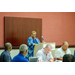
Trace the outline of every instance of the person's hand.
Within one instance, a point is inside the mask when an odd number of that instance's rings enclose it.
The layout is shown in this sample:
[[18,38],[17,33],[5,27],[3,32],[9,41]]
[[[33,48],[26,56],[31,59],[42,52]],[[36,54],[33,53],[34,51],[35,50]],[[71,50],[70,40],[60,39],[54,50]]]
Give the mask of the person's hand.
[[43,60],[39,60],[38,58],[38,62],[45,62]]
[[45,43],[43,40],[42,43]]
[[48,62],[50,61],[45,61]]
[[34,44],[34,46],[36,45],[38,44]]
[[48,61],[51,62],[55,62],[52,60]]
[[43,59],[42,62],[44,62]]
[[50,62],[54,62],[54,58],[53,58],[48,61]]

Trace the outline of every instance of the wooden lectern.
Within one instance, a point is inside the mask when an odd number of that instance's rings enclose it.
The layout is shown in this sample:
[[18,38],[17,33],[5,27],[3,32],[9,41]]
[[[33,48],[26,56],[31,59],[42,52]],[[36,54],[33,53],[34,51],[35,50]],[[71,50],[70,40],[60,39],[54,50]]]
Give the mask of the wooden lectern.
[[45,47],[47,45],[45,44],[50,44],[52,47],[51,54],[52,52],[53,57],[55,57],[55,43],[40,43],[36,45],[35,44],[34,51],[34,56],[36,56],[37,51]]

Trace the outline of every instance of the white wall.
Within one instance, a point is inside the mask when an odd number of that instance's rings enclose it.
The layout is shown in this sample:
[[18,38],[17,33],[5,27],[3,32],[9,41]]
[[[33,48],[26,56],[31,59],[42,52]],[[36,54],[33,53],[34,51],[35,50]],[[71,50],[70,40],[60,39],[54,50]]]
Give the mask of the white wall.
[[[12,49],[10,53],[11,53],[11,57],[13,58],[15,56],[19,53],[19,49]],[[75,48],[68,48],[70,49],[72,54],[74,54],[74,52]],[[3,51],[5,50],[0,50],[0,55]],[[58,49],[57,47],[56,50]]]

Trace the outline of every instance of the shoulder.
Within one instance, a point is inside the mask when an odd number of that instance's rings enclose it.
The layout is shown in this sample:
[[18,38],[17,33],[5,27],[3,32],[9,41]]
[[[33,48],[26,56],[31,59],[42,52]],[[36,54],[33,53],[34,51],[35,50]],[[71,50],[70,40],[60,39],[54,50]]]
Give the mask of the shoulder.
[[43,49],[41,49],[36,53],[39,54],[43,54]]
[[17,56],[20,61],[24,62],[28,62],[28,61],[23,55],[19,53]]
[[66,49],[69,51],[70,51],[70,49]]
[[36,36],[35,39],[38,39]]
[[5,49],[2,53],[2,54],[6,53]]
[[18,58],[18,55],[14,56],[13,60],[14,59]]
[[14,56],[12,60],[12,62],[16,62],[21,59],[20,58],[19,54],[15,56]]
[[27,38],[30,39],[32,39],[32,37]]
[[37,37],[34,38],[39,39]]
[[39,52],[43,52],[43,48],[38,51]]
[[28,40],[33,40],[33,38],[31,37],[29,37]]
[[2,55],[9,56],[9,53],[7,51],[3,51],[2,54]]
[[17,55],[17,56],[14,57],[12,61],[13,62],[30,62],[25,58],[21,57]]
[[62,52],[62,48],[61,47],[57,49],[56,52],[57,54]]
[[39,44],[40,42],[40,41],[36,36],[35,39],[36,39]]
[[15,62],[16,58],[16,55],[12,60],[12,62]]
[[61,51],[62,48],[61,47],[57,49],[57,51]]
[[51,54],[51,51],[48,53]]
[[68,52],[71,52],[70,49],[67,49]]
[[48,54],[48,55],[52,55],[51,50]]

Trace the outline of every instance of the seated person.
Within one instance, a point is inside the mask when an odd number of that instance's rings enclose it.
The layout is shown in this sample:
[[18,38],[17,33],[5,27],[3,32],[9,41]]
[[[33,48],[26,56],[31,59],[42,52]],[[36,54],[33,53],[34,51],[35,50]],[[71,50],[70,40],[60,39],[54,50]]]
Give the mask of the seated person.
[[61,60],[62,61],[63,60],[63,56],[66,54],[71,54],[71,52],[68,48],[69,46],[68,42],[63,42],[62,48],[61,46],[58,50],[57,48],[55,56],[57,59],[57,60]]
[[27,56],[28,50],[28,49],[27,45],[23,44],[21,45],[20,45],[19,49],[20,53],[13,58],[12,62],[29,62],[25,57],[26,54]]
[[11,62],[12,59],[10,55],[10,50],[11,52],[12,47],[11,43],[6,43],[5,45],[5,49],[2,53],[0,58],[1,60],[1,62]]
[[36,53],[36,58],[37,56],[39,60],[40,57],[42,60],[42,61],[47,62],[53,62],[54,60],[54,59],[51,53],[52,46],[49,44],[48,44],[44,47],[46,48],[43,48]]
[[63,57],[63,62],[75,62],[75,57],[71,54],[65,54]]
[[31,33],[31,37],[29,37],[27,42],[28,48],[28,53],[26,57],[29,61],[29,57],[33,57],[34,51],[34,46],[40,43],[39,39],[36,37],[36,31],[32,31]]

